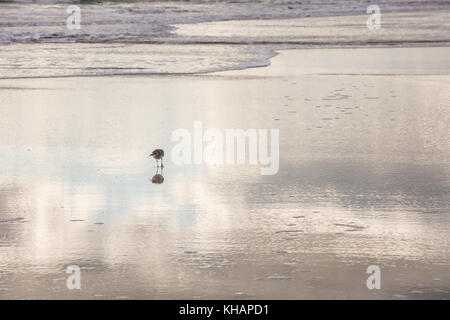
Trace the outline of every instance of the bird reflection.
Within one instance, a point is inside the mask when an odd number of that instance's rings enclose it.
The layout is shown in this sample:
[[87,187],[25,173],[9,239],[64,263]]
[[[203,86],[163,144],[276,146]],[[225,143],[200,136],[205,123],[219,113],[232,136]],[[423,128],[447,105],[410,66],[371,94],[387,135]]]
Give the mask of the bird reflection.
[[159,167],[158,166],[156,173],[152,178],[152,183],[157,184],[162,184],[164,181],[163,173],[163,169]]

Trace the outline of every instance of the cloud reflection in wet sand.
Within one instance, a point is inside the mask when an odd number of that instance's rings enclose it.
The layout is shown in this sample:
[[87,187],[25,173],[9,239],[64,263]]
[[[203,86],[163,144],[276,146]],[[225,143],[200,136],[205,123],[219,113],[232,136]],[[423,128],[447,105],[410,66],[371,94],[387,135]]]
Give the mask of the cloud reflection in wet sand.
[[[213,298],[245,297],[266,298],[380,298],[448,297],[450,285],[448,274],[450,221],[448,187],[449,157],[446,101],[449,93],[443,89],[448,83],[447,77],[317,76],[273,77],[255,74],[241,77],[235,74],[182,78],[126,78],[128,86],[124,88],[122,78],[34,80],[25,84],[58,89],[54,90],[33,90],[25,95],[17,90],[1,90],[0,142],[2,175],[0,179],[0,280],[0,298],[46,297]],[[168,161],[164,170],[164,183],[156,186],[151,180],[157,168],[148,157],[149,145],[170,146],[170,132],[178,128],[190,128],[194,120],[201,120],[210,128],[272,128],[275,119],[281,129],[280,172],[274,176],[260,176],[258,166],[175,166]],[[380,263],[383,271],[383,290],[371,293],[365,286],[366,266]],[[82,266],[82,291],[74,292],[65,289],[65,266],[75,264]],[[162,121],[149,131],[146,120],[159,113]],[[336,117],[340,109],[352,106],[352,115]],[[277,70],[284,61],[281,55],[271,66]],[[327,97],[339,97],[349,98],[321,101]],[[8,86],[26,85],[18,80]],[[363,99],[375,95],[380,99]],[[122,112],[126,101],[127,113]]]

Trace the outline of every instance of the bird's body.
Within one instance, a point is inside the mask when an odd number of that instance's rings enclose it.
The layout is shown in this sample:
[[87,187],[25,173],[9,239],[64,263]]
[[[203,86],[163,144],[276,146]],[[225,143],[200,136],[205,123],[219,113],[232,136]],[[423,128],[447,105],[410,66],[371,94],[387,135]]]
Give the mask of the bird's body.
[[150,155],[150,157],[153,157],[157,162],[157,167],[159,167],[158,160],[161,160],[161,167],[163,167],[162,160],[164,156],[164,150],[160,149],[155,149]]

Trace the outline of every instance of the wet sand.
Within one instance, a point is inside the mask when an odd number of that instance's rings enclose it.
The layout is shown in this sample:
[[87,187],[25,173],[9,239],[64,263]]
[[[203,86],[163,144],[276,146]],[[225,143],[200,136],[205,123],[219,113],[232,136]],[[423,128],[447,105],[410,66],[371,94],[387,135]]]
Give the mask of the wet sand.
[[[0,299],[40,298],[155,299],[171,298],[302,299],[324,298],[419,299],[450,297],[450,209],[449,184],[450,164],[448,48],[359,49],[287,50],[272,58],[270,67],[190,76],[138,76],[0,80],[0,165]],[[194,120],[201,120],[206,128],[280,129],[280,169],[278,175],[262,176],[256,165],[176,166],[166,156],[163,185],[152,184],[151,180],[156,171],[155,164],[147,155],[156,147],[163,147],[169,155],[174,144],[169,137],[178,128],[192,129]],[[70,265],[80,265],[82,272],[82,290],[67,290],[65,268]],[[381,290],[367,290],[368,265],[379,265],[382,273]]]

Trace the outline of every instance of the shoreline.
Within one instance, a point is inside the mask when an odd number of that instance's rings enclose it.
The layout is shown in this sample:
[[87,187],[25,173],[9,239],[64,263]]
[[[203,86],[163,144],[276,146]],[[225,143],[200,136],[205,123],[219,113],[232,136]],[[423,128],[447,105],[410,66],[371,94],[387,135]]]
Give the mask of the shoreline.
[[[139,17],[120,11],[119,16],[126,20],[123,24],[101,26],[96,24],[96,16],[89,12],[86,23],[79,32],[66,30],[63,26],[39,27],[35,30],[25,26],[8,27],[3,35],[5,41],[10,40],[13,44],[3,45],[4,50],[0,51],[0,72],[4,79],[50,77],[114,75],[132,75],[136,74],[155,75],[179,75],[200,74],[265,66],[270,65],[270,59],[279,51],[287,49],[382,48],[401,48],[420,47],[437,48],[450,46],[448,35],[449,22],[447,18],[447,11],[420,11],[411,13],[383,13],[380,30],[369,30],[366,24],[367,15],[335,16],[321,18],[313,17],[301,17],[285,19],[247,19],[241,20],[232,15],[211,22],[185,21],[181,24],[172,17],[172,12],[163,11],[162,15],[167,15],[173,18],[159,21],[165,26],[150,24],[127,26]],[[58,14],[53,19],[63,18]],[[45,41],[51,38],[52,42]]]
[[[420,56],[447,68],[449,47],[434,50],[434,55],[422,54],[430,48],[408,50],[402,65],[388,49],[368,49],[372,53],[350,48],[339,53],[328,50],[281,52],[268,67],[224,72],[204,76],[67,78],[62,79],[5,80],[0,83],[16,86],[15,90],[0,90],[0,149],[5,156],[1,157],[0,202],[2,245],[0,249],[0,299],[27,298],[96,299],[125,297],[140,299],[188,298],[281,299],[412,299],[449,298],[450,227],[448,181],[450,175],[448,127],[449,75],[423,76],[306,75],[304,67],[340,72],[348,69],[349,61],[363,73],[380,66],[382,71],[416,65],[416,71],[435,64],[417,63]],[[247,164],[233,166],[175,165],[169,155],[174,144],[170,138],[174,130],[191,127],[196,120],[202,121],[205,128],[280,128],[280,167],[277,176],[260,176],[259,166]],[[157,170],[147,154],[158,145],[166,151],[163,185],[154,185],[151,180]],[[66,289],[67,265],[80,265],[82,272],[82,289],[76,292]],[[382,290],[368,290],[366,285],[368,265],[379,265],[382,271]],[[18,88],[18,84],[26,84],[34,89]],[[365,59],[377,62],[368,66]]]
[[[389,46],[383,47],[359,46],[351,47],[323,47],[317,48],[313,47],[307,48],[291,48],[273,49],[271,52],[261,65],[236,67],[231,67],[225,70],[184,73],[160,73],[156,72],[150,73],[125,73],[89,75],[80,74],[78,75],[52,76],[38,76],[16,77],[8,77],[0,78],[0,81],[15,80],[49,79],[60,79],[83,78],[135,77],[191,77],[189,76],[219,75],[223,73],[230,73],[248,70],[259,69],[263,69],[271,66],[273,59],[284,52],[294,52],[331,50],[343,51],[354,50],[367,50],[414,49],[428,49],[437,48],[450,50],[450,45],[438,45],[434,46],[405,46],[393,47]],[[319,73],[322,75],[334,75],[377,76],[445,76],[450,74],[450,70],[447,65],[447,69],[446,73],[431,73],[427,72],[421,73],[352,73]],[[316,73],[310,73],[309,75],[318,74]]]
[[[68,27],[65,5],[0,5],[0,299],[450,299],[450,7],[446,2],[432,1],[433,11],[420,10],[423,2],[413,4],[417,10],[395,13],[386,9],[405,6],[405,9],[415,9],[403,0],[380,0],[378,4],[358,1],[301,0],[302,4],[216,2],[201,5],[182,2],[107,2],[82,6],[79,32]],[[381,25],[370,25],[365,13],[369,5],[381,5]],[[381,272],[381,288],[373,290],[367,282],[370,270]],[[67,285],[70,270],[79,270],[78,291]],[[361,13],[357,15],[312,16],[346,9]],[[166,155],[156,163],[149,155]]]

